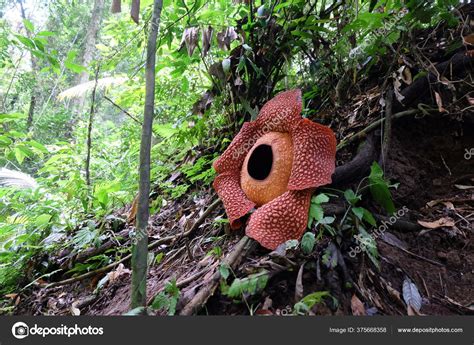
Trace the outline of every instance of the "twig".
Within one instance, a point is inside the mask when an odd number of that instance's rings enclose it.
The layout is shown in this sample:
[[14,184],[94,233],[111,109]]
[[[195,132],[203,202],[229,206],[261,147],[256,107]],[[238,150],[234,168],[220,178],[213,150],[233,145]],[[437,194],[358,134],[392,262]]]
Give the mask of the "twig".
[[114,106],[120,110],[122,112],[133,120],[140,125],[142,125],[142,124],[136,117],[132,115],[127,111],[121,107],[121,106],[116,103],[111,99],[108,97],[104,95],[103,97],[108,101]]
[[385,107],[385,112],[384,131],[382,149],[382,165],[385,169],[385,164],[388,160],[388,155],[390,144],[392,117],[393,90],[392,87],[388,89]]
[[209,270],[210,269],[206,268],[186,278],[177,281],[176,284],[177,287],[180,288],[188,284],[193,281],[197,278],[208,272]]
[[[375,129],[381,124],[385,121],[385,117],[375,121],[370,124],[365,128],[352,136],[346,139],[341,140],[341,141],[337,146],[338,150],[346,146],[350,143],[359,138],[360,138]],[[392,120],[400,118],[409,115],[413,115],[418,113],[421,111],[418,109],[408,109],[410,110],[403,111],[393,114],[391,118]]]
[[427,258],[414,253],[408,250],[398,246],[396,246],[388,242],[386,242],[386,243],[395,248],[397,248],[408,254],[417,258],[425,261],[434,265],[441,266],[439,267],[443,267],[446,266],[441,263]]
[[[213,294],[219,283],[221,276],[219,269],[216,269],[211,279],[206,282],[206,285],[204,285],[189,303],[185,305],[183,309],[181,310],[180,315],[191,315],[199,311],[209,298]],[[237,244],[229,254],[222,262],[222,264],[227,265],[233,268],[243,256],[247,254],[250,250],[252,243],[254,243],[251,239],[246,236],[244,236]]]

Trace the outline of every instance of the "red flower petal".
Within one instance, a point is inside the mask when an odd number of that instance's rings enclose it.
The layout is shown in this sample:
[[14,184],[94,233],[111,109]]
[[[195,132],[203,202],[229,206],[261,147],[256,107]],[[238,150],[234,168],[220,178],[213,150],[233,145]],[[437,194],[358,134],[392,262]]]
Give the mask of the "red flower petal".
[[228,172],[218,175],[213,182],[213,186],[223,203],[230,222],[231,228],[235,229],[241,226],[241,218],[246,215],[249,211],[255,207],[254,203],[248,199],[242,190],[240,184],[240,171],[235,172]]
[[263,106],[255,123],[260,127],[264,134],[272,131],[281,132],[288,132],[301,117],[302,105],[301,90],[297,89],[280,93],[270,100]]
[[288,186],[288,190],[301,190],[309,188],[315,188],[322,185],[331,183],[331,177],[335,169],[336,139],[332,130],[327,127],[311,121],[307,119],[304,119],[299,121],[292,131],[293,147],[294,156],[292,169]]
[[213,166],[217,173],[232,171],[240,174],[240,169],[247,154],[261,135],[259,131],[259,126],[252,122],[245,122],[237,135],[236,135],[231,143],[221,156],[214,162]]
[[257,241],[266,248],[273,250],[288,240],[295,239],[299,240],[305,231],[307,226],[309,205],[311,196],[314,189],[308,189],[301,191],[289,191],[256,210],[252,215],[246,229],[246,234]]

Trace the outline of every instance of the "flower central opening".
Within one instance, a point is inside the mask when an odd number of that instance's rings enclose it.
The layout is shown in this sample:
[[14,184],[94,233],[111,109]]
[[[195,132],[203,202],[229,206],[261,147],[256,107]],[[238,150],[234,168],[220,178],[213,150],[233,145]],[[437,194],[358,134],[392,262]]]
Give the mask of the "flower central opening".
[[262,144],[255,148],[250,157],[248,162],[247,169],[249,175],[253,178],[257,180],[262,180],[266,179],[269,175],[271,171],[273,163],[273,154],[272,149],[270,145]]

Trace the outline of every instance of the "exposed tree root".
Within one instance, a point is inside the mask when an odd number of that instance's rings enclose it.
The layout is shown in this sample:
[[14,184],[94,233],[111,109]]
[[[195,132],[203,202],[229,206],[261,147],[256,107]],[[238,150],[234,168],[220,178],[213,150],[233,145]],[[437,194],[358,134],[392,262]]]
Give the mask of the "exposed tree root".
[[[184,306],[179,315],[191,315],[198,312],[207,301],[211,295],[215,292],[221,278],[220,270],[217,268],[213,275],[192,299],[189,303]],[[249,253],[255,242],[246,236],[244,236],[237,244],[229,254],[222,262],[234,269],[242,257]]]

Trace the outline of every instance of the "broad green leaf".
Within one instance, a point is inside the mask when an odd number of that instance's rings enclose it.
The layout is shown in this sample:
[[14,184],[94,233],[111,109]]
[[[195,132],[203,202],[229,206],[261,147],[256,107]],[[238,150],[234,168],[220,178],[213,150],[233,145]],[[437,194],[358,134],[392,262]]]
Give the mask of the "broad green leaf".
[[33,33],[34,31],[34,26],[32,22],[31,21],[27,19],[23,19],[23,23],[25,27],[29,32]]
[[299,302],[295,304],[294,309],[295,314],[305,314],[313,308],[313,306],[323,301],[324,297],[329,297],[331,296],[328,291],[316,291],[303,297]]
[[22,164],[25,157],[25,156],[22,151],[17,146],[14,150],[14,154],[16,159],[19,164]]
[[329,197],[325,194],[323,193],[321,193],[317,195],[312,197],[311,202],[314,203],[318,204],[325,203],[329,201]]
[[23,119],[27,117],[27,114],[21,113],[0,113],[0,121],[10,119]]
[[64,66],[70,70],[75,73],[82,73],[83,71],[87,71],[87,67],[86,69],[85,67],[74,63],[69,61],[65,61],[64,64]]
[[361,196],[360,195],[356,195],[352,189],[347,189],[344,193],[345,198],[350,204],[354,206],[357,202],[361,200]]
[[222,263],[219,267],[219,271],[221,275],[221,276],[224,280],[228,278],[230,274],[230,268],[228,264],[224,263]]
[[243,294],[253,295],[261,291],[265,288],[269,278],[268,272],[265,270],[261,271],[261,272],[254,274],[242,279],[236,278],[232,283],[227,292],[227,295],[232,298],[242,297]]
[[164,256],[164,254],[165,253],[161,252],[157,254],[154,261],[154,264],[157,265],[161,262]]
[[49,31],[41,31],[37,33],[37,36],[41,36],[45,37],[52,36],[56,35],[56,33]]
[[315,241],[315,236],[314,234],[310,232],[306,232],[303,236],[301,240],[301,248],[304,254],[309,255],[313,251],[316,240]]
[[363,219],[369,223],[370,225],[375,226],[377,225],[376,221],[371,212],[364,208],[363,209]]
[[35,225],[38,227],[44,227],[48,224],[52,217],[50,214],[42,214],[38,216],[35,221]]
[[364,211],[362,207],[354,207],[351,209],[354,214],[356,215],[359,220],[362,220],[363,219]]
[[36,47],[34,43],[30,38],[17,34],[14,36],[26,47],[30,49],[28,50],[32,50],[36,49]]
[[383,172],[381,168],[376,161],[371,165],[371,172],[369,176],[369,181],[371,194],[375,201],[381,205],[389,214],[393,214],[395,211],[395,207],[392,200],[391,194],[389,190],[389,185],[383,178]]
[[13,143],[11,139],[4,135],[0,135],[0,145],[4,146],[8,146],[12,144]]

